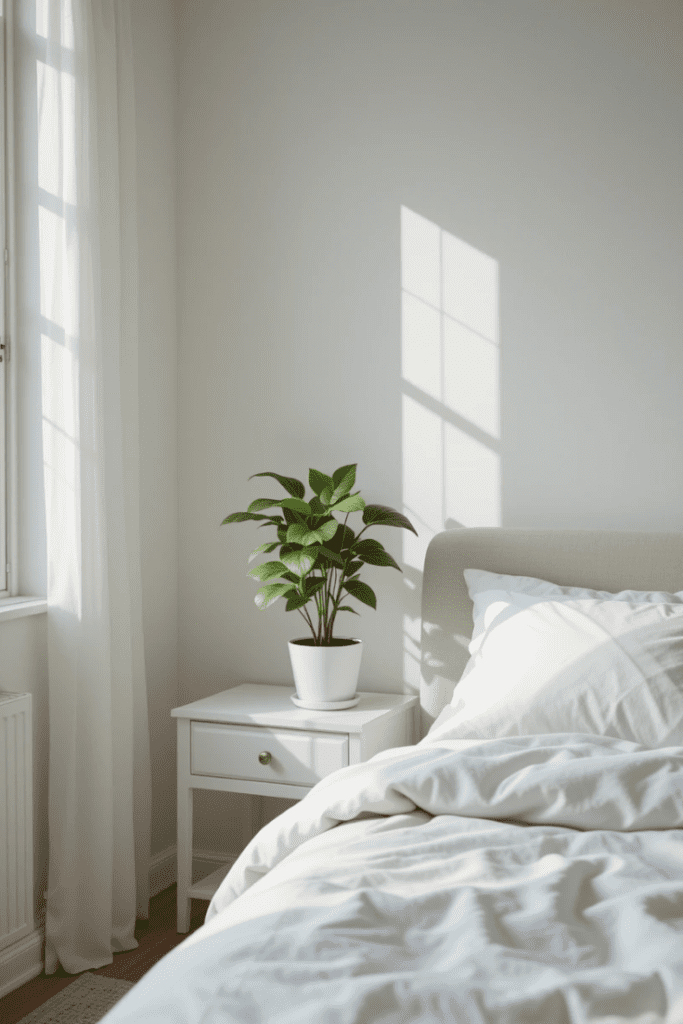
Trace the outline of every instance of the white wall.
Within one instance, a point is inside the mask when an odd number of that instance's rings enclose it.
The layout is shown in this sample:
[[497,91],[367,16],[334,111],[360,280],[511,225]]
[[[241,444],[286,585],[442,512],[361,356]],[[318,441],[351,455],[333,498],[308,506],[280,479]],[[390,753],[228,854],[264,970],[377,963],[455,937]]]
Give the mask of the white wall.
[[[402,206],[497,261],[500,291],[501,525],[683,529],[683,478],[678,471],[683,427],[682,270],[681,4],[674,0],[640,0],[608,5],[579,0],[483,3],[478,0],[296,0],[182,0],[179,4],[179,262],[180,686],[184,700],[245,680],[289,681],[284,642],[301,628],[279,606],[260,614],[253,604],[254,584],[245,577],[247,553],[266,537],[248,524],[219,528],[222,517],[278,486],[246,479],[261,469],[306,476],[309,465],[328,470],[357,459],[364,496],[398,506],[403,498],[400,224]],[[368,641],[361,682],[368,688],[399,689],[410,682],[401,655],[404,616],[415,619],[418,595],[389,570],[373,570],[379,608],[348,624]],[[400,537],[385,529],[384,538],[400,554]],[[457,484],[467,467],[447,467]],[[442,523],[459,521],[444,504]]]

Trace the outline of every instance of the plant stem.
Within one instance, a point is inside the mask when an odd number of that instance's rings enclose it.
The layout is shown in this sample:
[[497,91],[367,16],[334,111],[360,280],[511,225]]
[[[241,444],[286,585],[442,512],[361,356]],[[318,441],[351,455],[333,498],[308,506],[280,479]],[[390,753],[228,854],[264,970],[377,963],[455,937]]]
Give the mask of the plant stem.
[[[333,598],[333,606],[330,614],[329,629],[329,637],[331,640],[332,636],[337,609],[341,600],[342,587],[346,573],[346,569],[352,557],[352,553],[349,549],[349,553],[339,573],[338,585],[337,589],[336,598]],[[345,530],[348,518],[350,513],[346,513],[343,525]],[[355,544],[358,539],[363,531],[356,536]]]
[[305,607],[297,609],[305,620],[313,635],[314,640],[315,638],[315,632],[312,621]]
[[335,574],[336,570],[334,566],[330,566],[327,572],[325,599],[325,643],[328,643],[331,637],[330,630],[330,612],[329,605],[332,598],[332,593],[334,586]]
[[[316,610],[318,615],[317,630],[308,614],[304,616],[312,632],[315,644],[319,646],[330,643],[333,638],[333,633],[337,610],[342,598],[342,591],[348,565],[353,559],[353,554],[350,550],[341,568],[329,563],[320,567],[321,576],[324,580],[324,584],[315,595]],[[354,544],[358,541],[362,534],[373,524],[367,524],[358,534],[355,539]],[[346,513],[342,526],[345,530],[350,512]]]
[[320,625],[322,612],[321,607],[320,590],[315,595],[315,601],[316,609],[318,617],[318,624],[317,628],[314,632],[314,638],[316,645],[320,645]]
[[326,639],[326,632],[327,610],[329,595],[330,568],[326,565],[322,570],[325,582],[321,590],[321,640]]

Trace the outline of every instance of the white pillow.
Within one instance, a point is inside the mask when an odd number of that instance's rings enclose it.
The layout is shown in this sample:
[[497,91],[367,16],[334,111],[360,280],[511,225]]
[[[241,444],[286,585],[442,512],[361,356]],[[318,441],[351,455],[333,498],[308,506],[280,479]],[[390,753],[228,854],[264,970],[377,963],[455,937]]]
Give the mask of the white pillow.
[[469,648],[471,657],[451,702],[433,725],[429,735],[445,726],[449,738],[472,738],[566,732],[611,736],[655,747],[683,744],[683,591],[675,593],[623,591],[617,594],[560,586],[530,577],[508,576],[468,568],[463,572],[473,604],[474,632]]

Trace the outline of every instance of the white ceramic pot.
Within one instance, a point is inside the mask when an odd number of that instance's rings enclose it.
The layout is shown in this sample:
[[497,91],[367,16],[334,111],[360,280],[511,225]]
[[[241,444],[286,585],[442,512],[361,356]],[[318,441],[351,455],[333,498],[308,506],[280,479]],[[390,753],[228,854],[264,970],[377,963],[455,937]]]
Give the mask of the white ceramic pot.
[[288,646],[298,698],[305,702],[315,703],[344,701],[352,699],[356,692],[362,653],[362,641],[358,639],[337,638],[332,646],[314,646],[309,638],[299,638],[288,642]]

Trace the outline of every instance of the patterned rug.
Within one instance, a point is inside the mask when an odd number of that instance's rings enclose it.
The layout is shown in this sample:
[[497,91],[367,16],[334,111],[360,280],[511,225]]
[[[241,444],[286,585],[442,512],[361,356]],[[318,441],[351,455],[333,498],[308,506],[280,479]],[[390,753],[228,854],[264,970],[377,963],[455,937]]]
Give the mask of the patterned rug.
[[85,973],[33,1011],[21,1019],[17,1024],[97,1024],[102,1018],[133,986],[132,982]]

